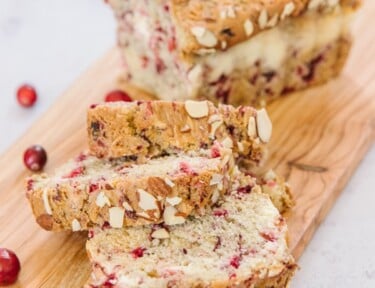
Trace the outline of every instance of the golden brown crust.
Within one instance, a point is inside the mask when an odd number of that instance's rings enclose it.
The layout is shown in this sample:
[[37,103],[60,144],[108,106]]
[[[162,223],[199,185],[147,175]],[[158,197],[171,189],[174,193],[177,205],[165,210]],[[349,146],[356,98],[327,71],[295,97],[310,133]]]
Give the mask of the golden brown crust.
[[361,0],[280,0],[276,1],[272,0],[240,1],[226,0],[216,1],[210,0],[206,1],[194,0],[172,0],[171,4],[172,16],[175,22],[179,47],[183,54],[187,55],[192,54],[201,54],[213,49],[220,50],[224,50],[251,37],[264,30],[276,26],[279,22],[291,17],[298,17],[307,11],[314,10],[325,13],[333,10],[339,6],[345,9],[355,10],[361,5]]
[[[137,103],[123,104],[100,105],[88,111],[88,135],[90,151],[99,157],[108,157],[137,156],[137,160],[141,161],[145,158],[178,151],[196,151],[202,148],[210,149],[215,141],[222,142],[229,139],[232,146],[235,157],[239,155],[247,158],[254,164],[258,164],[265,160],[266,152],[266,146],[256,133],[248,136],[248,125],[251,117],[257,118],[257,111],[250,107],[242,107],[236,108],[226,105],[215,107],[211,102],[201,103],[208,106],[208,112],[206,116],[198,118],[192,117],[186,109],[186,103],[178,102],[154,101],[138,101]],[[257,127],[257,132],[261,132],[261,127]]]

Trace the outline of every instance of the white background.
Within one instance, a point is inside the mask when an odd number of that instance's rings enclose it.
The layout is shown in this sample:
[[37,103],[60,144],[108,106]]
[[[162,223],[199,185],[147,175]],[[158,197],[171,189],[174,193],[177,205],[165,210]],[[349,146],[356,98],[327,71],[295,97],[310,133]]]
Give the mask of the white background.
[[[53,102],[84,70],[115,43],[115,24],[110,9],[101,0],[0,0],[0,153],[4,152]],[[292,284],[292,288],[349,287],[375,288],[375,149],[372,148],[339,199],[328,217],[321,226],[299,262],[301,268]],[[15,99],[15,90],[22,82],[29,82],[36,86],[40,96],[37,105],[30,110],[19,107]]]

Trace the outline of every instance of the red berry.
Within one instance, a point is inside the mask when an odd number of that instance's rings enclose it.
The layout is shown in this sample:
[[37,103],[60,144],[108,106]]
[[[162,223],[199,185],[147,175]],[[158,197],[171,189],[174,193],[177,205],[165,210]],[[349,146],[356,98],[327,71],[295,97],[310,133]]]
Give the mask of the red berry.
[[138,247],[133,250],[131,252],[132,257],[135,259],[142,257],[143,257],[144,251],[147,249],[140,247]]
[[108,93],[105,98],[105,102],[113,102],[120,101],[131,102],[132,100],[129,95],[125,92],[120,90],[115,90]]
[[42,170],[45,165],[47,161],[47,156],[46,152],[42,146],[38,145],[33,145],[26,150],[24,154],[24,163],[28,169],[35,172],[38,171]]
[[20,86],[17,91],[17,99],[20,105],[24,107],[29,107],[33,106],[37,99],[37,93],[34,87],[30,85],[26,84],[25,84],[21,86]]
[[240,265],[240,260],[241,260],[240,256],[234,256],[230,261],[230,265],[236,269],[238,269]]
[[4,248],[0,248],[0,286],[13,284],[17,279],[20,269],[20,263],[15,253],[9,250]]
[[219,217],[227,217],[228,215],[228,211],[226,209],[218,208],[219,209],[215,209],[213,212],[213,215]]

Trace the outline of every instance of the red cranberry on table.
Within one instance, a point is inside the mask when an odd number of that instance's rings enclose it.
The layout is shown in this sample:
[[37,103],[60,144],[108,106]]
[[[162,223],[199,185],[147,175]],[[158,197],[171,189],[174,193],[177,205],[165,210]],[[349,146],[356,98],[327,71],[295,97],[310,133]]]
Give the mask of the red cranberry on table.
[[20,263],[15,253],[9,250],[4,248],[0,248],[0,286],[6,285],[10,285],[16,282],[20,269]]
[[24,107],[30,107],[34,105],[37,99],[37,93],[34,87],[28,84],[23,84],[25,85],[20,86],[17,91],[17,99],[20,105]]
[[105,102],[113,102],[120,101],[131,102],[132,100],[130,96],[125,92],[120,90],[113,90],[107,94],[105,98]]
[[24,153],[24,158],[23,158],[25,166],[30,170],[34,172],[36,172],[42,170],[45,165],[47,161],[47,156],[46,152],[42,146],[38,145],[33,145],[28,148]]

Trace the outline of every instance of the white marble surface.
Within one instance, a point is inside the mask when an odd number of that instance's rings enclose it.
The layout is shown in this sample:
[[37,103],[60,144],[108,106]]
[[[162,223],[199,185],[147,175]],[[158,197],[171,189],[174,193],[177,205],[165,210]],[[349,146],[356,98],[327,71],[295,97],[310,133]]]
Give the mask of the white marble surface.
[[[69,85],[79,75],[96,59],[115,43],[115,25],[110,10],[99,0],[0,0],[0,153],[4,152],[51,104]],[[292,284],[292,288],[349,287],[375,288],[375,200],[375,149],[373,148],[366,157],[329,215],[318,230],[299,263],[301,268]],[[18,106],[15,97],[15,91],[18,85],[26,81],[33,84],[38,88],[40,99],[33,109],[27,110]]]

